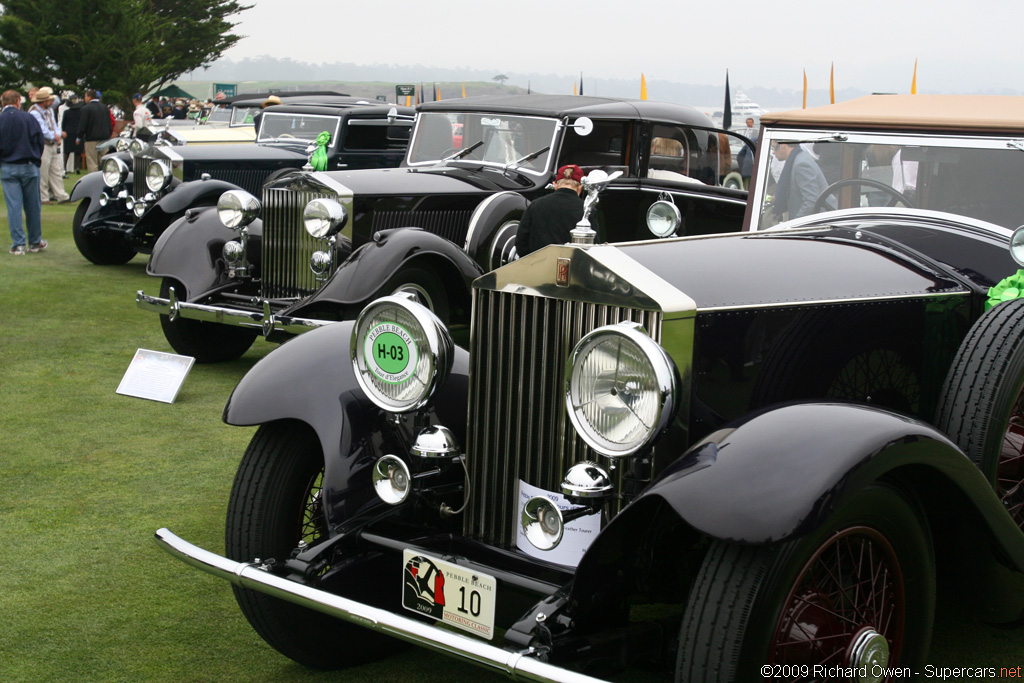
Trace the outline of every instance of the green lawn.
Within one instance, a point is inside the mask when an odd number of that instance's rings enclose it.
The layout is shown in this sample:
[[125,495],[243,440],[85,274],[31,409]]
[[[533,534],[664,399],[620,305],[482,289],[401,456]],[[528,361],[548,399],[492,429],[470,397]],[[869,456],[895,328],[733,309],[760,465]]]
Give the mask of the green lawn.
[[[275,653],[254,634],[236,607],[228,584],[189,568],[155,547],[152,532],[161,525],[214,552],[222,552],[225,509],[235,468],[253,430],[227,426],[220,421],[221,409],[238,379],[273,346],[260,341],[238,362],[193,367],[175,404],[167,405],[118,395],[114,392],[137,347],[169,351],[155,317],[134,307],[135,290],[156,291],[158,283],[145,275],[146,256],[120,267],[98,267],[87,262],[75,249],[70,228],[75,205],[44,206],[44,236],[51,244],[47,252],[16,257],[6,254],[6,217],[0,209],[4,248],[0,255],[0,681],[400,681],[499,680],[473,668],[418,649],[379,664],[339,673],[310,672]],[[1024,664],[1024,631],[994,629],[945,609],[941,613],[931,660],[935,665],[1012,666]]]

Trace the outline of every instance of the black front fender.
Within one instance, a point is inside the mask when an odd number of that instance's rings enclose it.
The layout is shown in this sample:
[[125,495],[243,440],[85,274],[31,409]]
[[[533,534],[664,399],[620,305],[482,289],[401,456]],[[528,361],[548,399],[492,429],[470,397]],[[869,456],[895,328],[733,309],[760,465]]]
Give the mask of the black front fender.
[[222,193],[230,189],[239,189],[236,185],[220,181],[209,180],[184,183],[174,180],[176,184],[172,184],[171,189],[152,206],[146,212],[138,221],[130,232],[130,236],[134,243],[145,250],[151,250],[164,231],[188,209],[215,206]]
[[339,305],[361,307],[381,294],[380,288],[403,267],[415,264],[436,273],[449,290],[449,299],[453,301],[468,301],[470,283],[483,272],[480,267],[460,248],[448,240],[418,228],[400,228],[377,232],[373,241],[356,249],[325,285],[304,304],[303,308],[329,302]]
[[[318,436],[325,458],[324,489],[329,519],[345,519],[356,511],[347,508],[348,501],[361,497],[350,495],[353,477],[371,467],[377,456],[374,436],[383,416],[383,412],[368,400],[356,381],[349,355],[353,321],[345,321],[312,330],[289,341],[258,362],[242,379],[233,392],[224,410],[223,419],[228,424],[243,426],[259,425],[281,420],[297,420],[308,424]],[[467,399],[468,353],[456,347],[452,372],[438,393],[429,423],[447,425],[463,443]]]

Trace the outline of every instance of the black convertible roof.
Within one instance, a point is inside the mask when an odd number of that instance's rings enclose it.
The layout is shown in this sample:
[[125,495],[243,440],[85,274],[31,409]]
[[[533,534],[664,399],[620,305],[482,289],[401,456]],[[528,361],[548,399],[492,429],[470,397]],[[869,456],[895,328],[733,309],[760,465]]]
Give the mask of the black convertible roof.
[[654,120],[676,122],[700,127],[713,128],[713,123],[706,115],[688,106],[654,101],[565,95],[532,95],[485,96],[468,98],[456,98],[420,104],[417,109],[423,112],[468,112],[516,114],[555,117],[582,117]]
[[298,113],[353,116],[359,118],[362,111],[369,117],[383,116],[392,108],[396,109],[399,117],[412,118],[416,111],[411,107],[399,106],[371,99],[352,97],[322,97],[299,97],[283,99],[281,104],[269,107],[263,111],[278,113]]

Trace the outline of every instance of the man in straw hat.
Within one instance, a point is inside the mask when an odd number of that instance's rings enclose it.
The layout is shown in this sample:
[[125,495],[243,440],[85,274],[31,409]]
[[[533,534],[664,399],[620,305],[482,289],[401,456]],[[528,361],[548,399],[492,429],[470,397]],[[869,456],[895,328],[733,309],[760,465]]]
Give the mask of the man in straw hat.
[[32,104],[28,111],[40,126],[44,140],[44,146],[41,158],[39,190],[42,203],[49,204],[68,201],[69,196],[64,189],[62,155],[60,149],[64,134],[57,125],[55,112],[58,101],[50,87],[43,87],[36,90],[31,96]]

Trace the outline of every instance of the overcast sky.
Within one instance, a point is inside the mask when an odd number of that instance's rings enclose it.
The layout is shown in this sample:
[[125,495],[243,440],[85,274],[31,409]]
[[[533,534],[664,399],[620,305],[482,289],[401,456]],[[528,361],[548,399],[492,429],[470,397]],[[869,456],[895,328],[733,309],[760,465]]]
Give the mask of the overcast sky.
[[770,2],[683,2],[672,0],[566,2],[531,0],[388,0],[348,2],[335,0],[253,0],[254,7],[240,14],[235,32],[247,36],[224,56],[236,61],[265,54],[303,62],[412,65],[491,70],[497,73],[547,73],[600,78],[645,78],[692,84],[721,84],[727,67],[735,86],[800,89],[805,68],[810,88],[828,88],[830,64],[834,63],[836,88],[853,87],[876,92],[909,92],[916,58],[918,91],[939,93],[1024,92],[1024,0],[976,0],[970,3],[946,3],[934,0],[774,0]]

